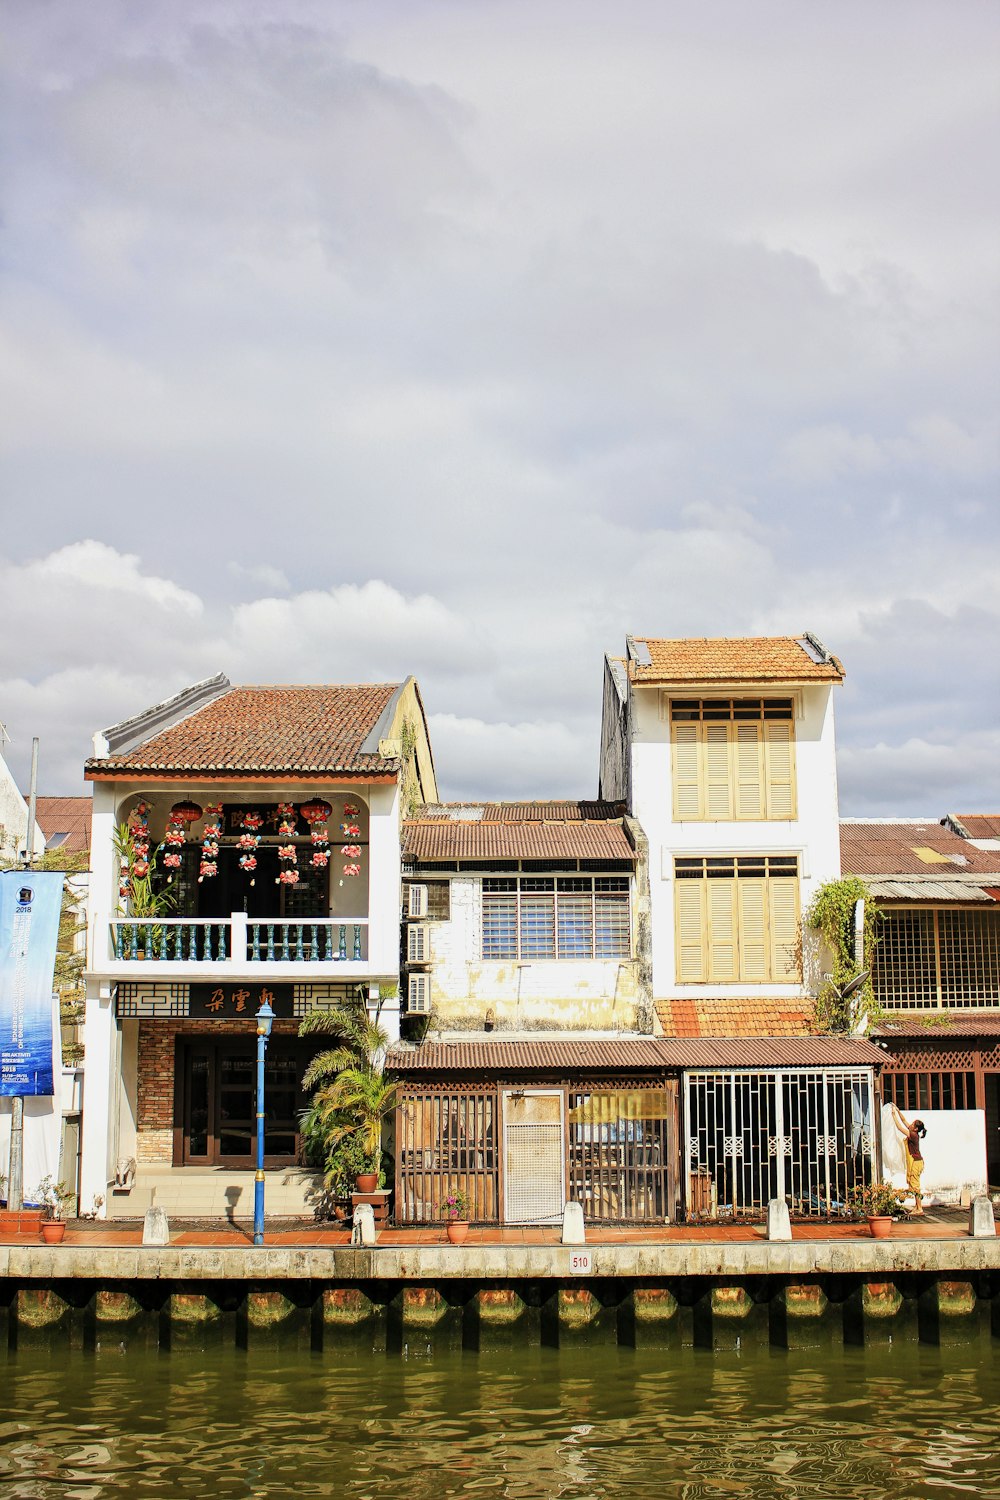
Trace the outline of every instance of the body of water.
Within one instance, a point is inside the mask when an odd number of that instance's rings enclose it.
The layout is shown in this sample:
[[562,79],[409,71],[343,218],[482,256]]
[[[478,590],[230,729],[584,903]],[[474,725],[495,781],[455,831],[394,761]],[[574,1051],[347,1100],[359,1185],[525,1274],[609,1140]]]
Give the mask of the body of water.
[[797,1500],[915,1500],[919,1497],[1000,1497],[1000,1345],[982,1340],[958,1349],[937,1349],[908,1340],[896,1346],[785,1353],[766,1348],[745,1352],[519,1349],[498,1353],[350,1357],[217,1352],[19,1353],[0,1367],[0,1496],[50,1500],[109,1500],[113,1497],[335,1497],[339,1500],[421,1500],[464,1495],[473,1500],[594,1500],[598,1497],[742,1497],[793,1497]]

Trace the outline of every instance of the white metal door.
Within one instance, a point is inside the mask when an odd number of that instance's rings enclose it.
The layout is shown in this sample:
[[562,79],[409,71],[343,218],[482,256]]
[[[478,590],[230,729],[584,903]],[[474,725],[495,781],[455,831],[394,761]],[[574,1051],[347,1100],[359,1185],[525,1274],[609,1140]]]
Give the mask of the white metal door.
[[508,1223],[535,1223],[560,1222],[565,1205],[565,1167],[563,1097],[562,1092],[537,1090],[508,1090],[503,1092],[504,1144],[504,1221]]

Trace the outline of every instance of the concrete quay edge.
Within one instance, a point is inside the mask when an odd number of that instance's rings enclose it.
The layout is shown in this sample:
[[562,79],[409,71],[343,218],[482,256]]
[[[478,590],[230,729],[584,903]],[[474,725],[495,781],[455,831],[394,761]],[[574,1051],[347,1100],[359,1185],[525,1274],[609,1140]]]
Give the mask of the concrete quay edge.
[[910,1272],[948,1275],[1000,1270],[1000,1239],[940,1240],[703,1244],[593,1246],[589,1251],[591,1270],[584,1274],[571,1270],[571,1257],[580,1250],[564,1246],[469,1246],[431,1245],[364,1248],[352,1247],[108,1247],[20,1245],[0,1246],[0,1279],[59,1281],[76,1279],[102,1282],[158,1280],[177,1282],[234,1280],[248,1282],[304,1280],[348,1282],[513,1281],[635,1280],[692,1277],[737,1278],[760,1276],[805,1277],[829,1274],[869,1275],[879,1278]]

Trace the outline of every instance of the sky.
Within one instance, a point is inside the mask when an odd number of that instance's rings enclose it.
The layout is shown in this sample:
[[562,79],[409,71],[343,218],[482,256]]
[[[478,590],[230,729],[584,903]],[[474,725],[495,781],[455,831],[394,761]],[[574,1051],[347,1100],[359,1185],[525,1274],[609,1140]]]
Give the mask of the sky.
[[817,633],[847,669],[837,708],[841,812],[858,817],[1000,811],[1000,507],[998,495],[1000,8],[977,0],[623,0],[33,0],[0,0],[3,216],[0,228],[0,480],[2,484],[0,702],[8,762],[24,786],[33,734],[40,737],[40,790],[77,793],[93,732],[221,670],[235,683],[419,680],[443,797],[594,796],[604,653],[622,654],[625,637]]

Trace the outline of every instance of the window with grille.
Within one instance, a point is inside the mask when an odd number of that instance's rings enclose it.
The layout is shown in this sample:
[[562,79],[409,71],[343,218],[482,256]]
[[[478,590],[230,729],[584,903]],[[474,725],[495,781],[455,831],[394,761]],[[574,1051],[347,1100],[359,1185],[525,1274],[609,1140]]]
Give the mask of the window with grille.
[[903,1111],[936,1110],[963,1110],[976,1108],[976,1079],[974,1070],[943,1069],[934,1071],[883,1072],[883,1097]]
[[1000,909],[972,910],[957,908],[903,908],[885,910],[872,962],[874,995],[886,1009],[1000,1005]]
[[798,867],[796,856],[745,856],[677,857],[674,861],[676,976],[678,983],[733,982],[798,982],[801,976]]
[[791,698],[741,698],[737,699],[673,699],[669,705],[672,751],[673,811],[675,821],[741,821],[786,820],[796,817],[793,705]]
[[609,876],[568,876],[564,877],[496,877],[483,879],[482,958],[488,960],[613,959],[630,957],[629,878]]

